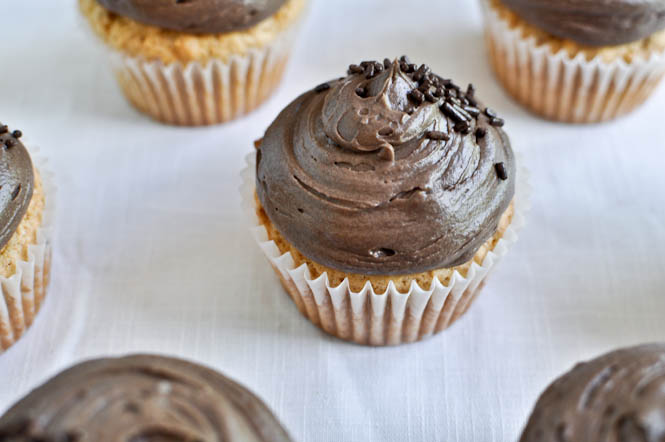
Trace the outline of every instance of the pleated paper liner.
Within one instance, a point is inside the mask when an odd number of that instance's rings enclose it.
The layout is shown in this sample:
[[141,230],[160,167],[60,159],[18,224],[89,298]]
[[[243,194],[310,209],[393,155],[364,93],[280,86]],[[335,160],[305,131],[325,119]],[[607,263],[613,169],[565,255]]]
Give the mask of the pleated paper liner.
[[170,124],[192,126],[210,125],[229,121],[252,111],[269,98],[281,81],[300,23],[294,23],[265,47],[251,50],[245,56],[233,56],[226,62],[211,60],[204,64],[198,62],[182,63],[177,62],[165,64],[160,61],[153,61],[127,55],[109,48],[113,70],[126,97],[137,109],[160,121]]
[[44,302],[50,280],[51,258],[51,250],[56,192],[53,175],[49,169],[46,160],[38,155],[35,149],[30,149],[32,160],[41,177],[45,200],[45,205],[43,210],[41,227],[38,229],[35,243],[28,246],[28,261],[19,261],[16,266],[16,272],[10,277],[0,277],[0,288],[2,292],[0,299],[0,353],[6,350],[18,340],[27,330],[31,326]]
[[593,123],[605,121],[627,114],[643,103],[653,92],[665,73],[665,52],[652,54],[648,59],[636,59],[630,62],[620,58],[612,62],[605,61],[598,56],[588,61],[582,52],[573,57],[563,49],[554,53],[549,45],[539,44],[534,37],[525,38],[520,28],[511,28],[510,24],[501,18],[487,0],[482,0],[485,19],[486,39],[491,63],[497,77],[504,87],[516,100],[536,114],[551,120],[573,123]]
[[268,238],[267,232],[258,219],[254,200],[255,186],[255,152],[246,157],[247,167],[242,171],[243,184],[241,188],[244,209],[252,223],[251,230],[255,239],[279,277],[282,284],[302,314],[326,332],[339,338],[360,344],[377,346],[402,344],[421,340],[446,329],[467,311],[494,268],[517,240],[519,230],[523,227],[525,214],[529,207],[530,187],[528,183],[528,172],[523,168],[519,168],[514,201],[514,214],[511,224],[492,250],[488,252],[481,265],[472,263],[465,277],[456,271],[445,286],[435,277],[430,288],[423,289],[414,282],[407,293],[400,292],[391,281],[385,293],[375,293],[369,281],[360,292],[352,292],[346,279],[337,287],[331,287],[326,272],[313,280],[306,264],[296,267],[290,252],[282,254],[276,244]]

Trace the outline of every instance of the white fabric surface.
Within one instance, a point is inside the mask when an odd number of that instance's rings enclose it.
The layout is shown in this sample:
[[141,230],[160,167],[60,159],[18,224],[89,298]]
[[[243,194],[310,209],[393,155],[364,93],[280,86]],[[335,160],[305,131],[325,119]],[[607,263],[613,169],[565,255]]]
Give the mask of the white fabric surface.
[[[24,131],[28,144],[37,144],[49,158],[60,188],[52,286],[44,309],[29,334],[0,358],[0,412],[56,371],[85,358],[139,352],[169,353],[209,364],[247,385],[269,403],[297,441],[515,441],[540,391],[575,362],[619,346],[657,340],[665,337],[665,192],[665,124],[665,88],[633,115],[612,123],[586,127],[556,124],[536,119],[514,104],[494,81],[485,58],[479,5],[475,1],[314,0],[283,86],[270,102],[249,117],[224,126],[195,129],[159,125],[131,109],[118,91],[103,55],[78,17],[74,1],[23,0],[3,2],[3,61],[0,70],[0,120]],[[345,343],[326,336],[297,313],[248,233],[237,190],[244,155],[283,106],[306,88],[342,75],[350,62],[404,54],[429,63],[437,73],[476,85],[480,96],[507,118],[506,128],[532,173],[533,207],[519,243],[503,261],[468,314],[450,330],[423,343],[395,348],[366,348]]]

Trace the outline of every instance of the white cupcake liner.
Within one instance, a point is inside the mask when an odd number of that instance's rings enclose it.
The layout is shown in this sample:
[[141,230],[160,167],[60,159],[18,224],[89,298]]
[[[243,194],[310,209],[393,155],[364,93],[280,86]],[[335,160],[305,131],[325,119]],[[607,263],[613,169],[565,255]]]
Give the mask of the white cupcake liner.
[[228,61],[212,60],[204,64],[197,62],[184,63],[176,62],[165,64],[161,62],[128,55],[106,46],[110,54],[112,68],[127,99],[139,110],[162,122],[177,125],[195,126],[216,124],[228,121],[250,112],[260,105],[274,92],[282,78],[299,26],[299,20],[275,38],[271,43],[260,49],[252,49],[244,56],[232,56]]
[[528,182],[528,171],[524,168],[519,168],[514,201],[514,215],[510,225],[493,250],[489,251],[482,264],[472,263],[465,278],[456,270],[446,286],[435,277],[429,289],[423,289],[414,281],[407,293],[399,292],[391,281],[385,293],[376,293],[368,281],[360,292],[352,292],[347,278],[337,287],[331,286],[326,272],[313,280],[306,264],[296,267],[290,252],[282,254],[274,241],[269,240],[267,232],[257,217],[254,195],[255,191],[255,152],[246,157],[247,166],[242,172],[243,183],[241,189],[243,206],[252,222],[251,232],[280,278],[283,285],[303,315],[326,332],[342,339],[365,345],[394,345],[418,341],[446,329],[468,309],[492,270],[517,240],[519,231],[524,225],[525,215],[529,208],[530,186]]
[[37,149],[30,149],[31,158],[41,177],[45,200],[41,225],[37,232],[35,243],[28,246],[28,261],[19,261],[16,265],[16,272],[10,277],[0,277],[0,288],[2,296],[0,296],[0,353],[6,350],[18,340],[27,330],[35,319],[44,301],[50,280],[52,239],[53,235],[53,223],[55,215],[55,207],[56,189],[52,172],[48,168],[47,160],[39,155]]
[[503,20],[487,0],[482,0],[486,26],[486,38],[491,63],[499,80],[513,97],[532,111],[546,118],[559,121],[578,123],[591,123],[609,120],[630,112],[644,102],[658,85],[665,72],[665,52],[651,54],[648,59],[638,58],[630,62],[620,58],[610,63],[598,56],[588,61],[582,52],[573,57],[564,49],[554,53],[548,44],[539,44],[534,37],[524,38],[521,28],[511,28],[510,24]]

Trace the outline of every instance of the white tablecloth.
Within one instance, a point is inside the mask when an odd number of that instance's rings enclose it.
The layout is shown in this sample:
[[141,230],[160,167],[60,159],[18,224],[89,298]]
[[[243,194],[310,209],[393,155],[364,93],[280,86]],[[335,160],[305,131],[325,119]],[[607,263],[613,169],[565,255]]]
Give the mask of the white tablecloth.
[[[282,89],[256,113],[231,124],[199,130],[158,125],[130,108],[119,92],[103,55],[78,17],[74,1],[3,1],[2,14],[3,53],[0,65],[0,120],[24,131],[26,141],[49,157],[59,186],[57,231],[52,285],[47,302],[34,327],[14,348],[0,356],[0,412],[48,377],[72,363],[91,357],[141,352],[169,353],[209,364],[249,386],[268,403],[298,441],[515,441],[539,393],[552,379],[577,361],[620,346],[665,338],[665,176],[665,86],[637,113],[613,123],[586,127],[555,124],[536,119],[514,104],[494,81],[485,58],[480,9],[475,1],[314,0]],[[248,233],[237,190],[244,156],[281,108],[304,89],[344,74],[348,63],[400,55],[404,53],[463,83],[473,81],[481,97],[506,117],[506,128],[532,173],[533,207],[519,243],[502,263],[469,313],[452,329],[425,342],[396,348],[365,348],[329,338],[303,318],[289,300]]]

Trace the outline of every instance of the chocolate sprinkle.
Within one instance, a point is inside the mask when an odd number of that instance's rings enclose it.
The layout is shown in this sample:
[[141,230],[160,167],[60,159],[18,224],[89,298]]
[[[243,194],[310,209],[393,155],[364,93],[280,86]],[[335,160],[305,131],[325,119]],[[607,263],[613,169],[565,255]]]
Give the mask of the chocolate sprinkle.
[[491,117],[490,123],[491,125],[496,127],[500,127],[504,126],[505,123],[503,119],[496,117],[492,118]]
[[383,64],[385,69],[389,69],[391,67],[392,63],[390,59],[386,58],[385,58],[383,62]]
[[459,109],[449,102],[445,102],[441,107],[442,112],[456,123],[467,122],[466,118],[459,111]]
[[499,162],[499,163],[494,164],[497,175],[500,180],[507,180],[508,177],[507,172],[505,166],[503,162]]
[[471,130],[470,123],[466,121],[462,121],[454,125],[454,127],[455,131],[459,132],[465,135],[469,134]]
[[17,144],[16,140],[12,139],[8,139],[5,141],[5,145],[7,149],[11,148]]
[[3,125],[1,126],[0,127],[0,134],[3,134],[8,132],[8,127],[7,125]]
[[474,106],[465,106],[463,109],[468,113],[474,117],[478,117],[480,114],[480,110]]
[[476,129],[475,134],[475,135],[477,139],[481,139],[485,137],[487,133],[486,129],[480,127]]
[[429,91],[432,86],[432,84],[429,80],[425,79],[419,85],[417,88],[419,90],[424,93],[428,91]]
[[366,65],[364,72],[365,77],[368,79],[369,79],[373,78],[377,73],[374,64],[368,64],[370,65]]
[[448,141],[449,139],[449,135],[443,132],[439,131],[427,131],[425,134],[426,138],[433,140],[439,140]]
[[462,104],[462,103],[456,105],[455,108],[458,112],[458,113],[462,115],[467,122],[473,121],[474,117],[466,111]]
[[353,64],[349,66],[348,72],[350,75],[353,74],[358,74],[364,72],[364,69],[357,65]]
[[323,92],[330,89],[330,87],[331,87],[329,83],[322,83],[315,87],[314,92],[319,93]]
[[428,74],[430,69],[427,65],[423,64],[418,68],[418,69],[413,76],[413,80],[417,82],[421,81]]
[[355,92],[358,96],[362,98],[366,98],[367,97],[367,93],[366,89],[362,87],[357,87],[359,88],[356,88]]
[[473,84],[469,84],[467,88],[466,97],[471,99],[474,98],[476,90]]
[[497,113],[492,109],[490,108],[486,108],[484,112],[488,117],[493,118],[497,117]]
[[408,98],[412,101],[417,105],[419,105],[423,103],[425,98],[423,93],[419,90],[415,89],[416,90],[412,90],[408,95]]

